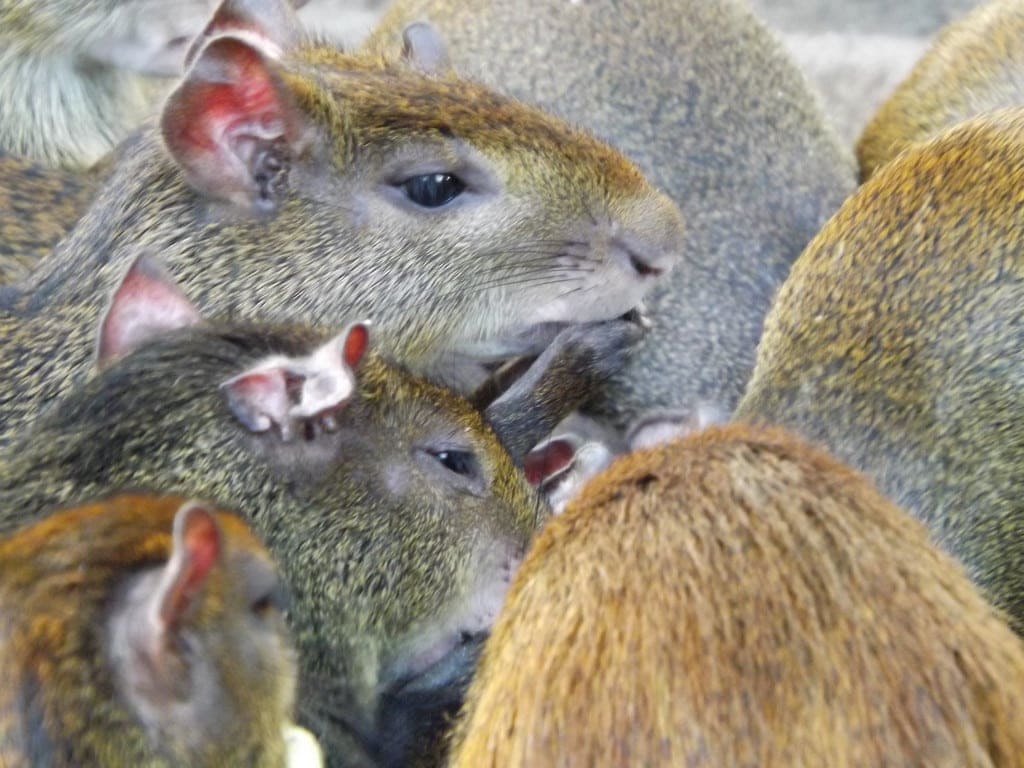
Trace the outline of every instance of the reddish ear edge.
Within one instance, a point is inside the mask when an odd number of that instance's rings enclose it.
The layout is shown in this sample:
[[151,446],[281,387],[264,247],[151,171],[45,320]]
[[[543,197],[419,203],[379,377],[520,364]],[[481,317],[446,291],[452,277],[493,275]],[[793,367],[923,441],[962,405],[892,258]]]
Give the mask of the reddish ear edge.
[[352,325],[348,330],[343,347],[343,360],[351,368],[356,368],[367,350],[369,342],[369,324],[366,320]]
[[179,625],[184,615],[188,612],[222,554],[222,535],[212,510],[200,502],[191,501],[182,506],[175,516],[173,532],[173,550],[165,572],[165,588],[159,604],[159,617],[166,628],[172,628]]

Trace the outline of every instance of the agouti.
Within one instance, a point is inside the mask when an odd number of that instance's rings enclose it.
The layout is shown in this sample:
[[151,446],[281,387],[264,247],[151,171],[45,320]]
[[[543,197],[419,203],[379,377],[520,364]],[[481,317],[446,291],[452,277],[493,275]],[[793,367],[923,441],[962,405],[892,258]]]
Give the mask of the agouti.
[[743,3],[729,0],[395,0],[364,48],[394,58],[403,47],[403,31],[412,20],[430,22],[447,44],[447,57],[456,70],[583,126],[622,151],[680,207],[686,227],[681,261],[646,302],[653,326],[631,363],[588,411],[623,430],[651,409],[673,409],[689,414],[708,409],[731,413],[751,372],[764,315],[791,262],[855,186],[853,154],[840,146],[803,78],[778,41]]
[[1024,524],[1024,431],[1019,414],[1024,374],[1024,225],[1018,212],[1024,176],[1024,110],[1015,109],[983,115],[911,148],[878,171],[848,200],[795,263],[768,316],[754,373],[735,418],[780,424],[820,444],[873,479],[883,492],[928,525],[936,541],[959,559],[991,599],[1010,613],[1018,630],[1024,629],[1024,537],[1017,533]]
[[[188,73],[166,103],[159,131],[149,132],[123,151],[95,203],[37,272],[1,297],[0,304],[18,328],[0,347],[3,375],[15,385],[0,392],[0,415],[9,429],[86,374],[92,351],[92,336],[102,304],[139,253],[157,252],[194,300],[214,314],[330,325],[370,317],[377,347],[417,372],[470,391],[479,380],[480,364],[512,355],[538,352],[563,324],[614,318],[632,309],[681,254],[681,221],[677,208],[617,152],[559,120],[463,79],[420,71],[435,51],[432,36],[414,28],[404,63],[352,57],[303,39],[281,0],[226,0],[195,49]],[[26,345],[35,363],[26,366]]]
[[945,27],[908,76],[882,105],[865,128],[856,146],[862,180],[866,180],[880,167],[911,145],[935,136],[959,122],[988,111],[1024,104],[1024,3],[1019,0],[993,0]]
[[[47,509],[122,489],[143,488],[204,498],[243,512],[280,563],[295,598],[291,618],[299,649],[303,684],[299,715],[321,740],[331,761],[363,754],[388,765],[401,760],[458,701],[477,646],[498,609],[512,569],[546,511],[500,441],[532,445],[612,371],[635,336],[617,323],[572,327],[559,336],[563,357],[551,361],[564,403],[545,376],[530,373],[482,414],[457,394],[412,376],[367,348],[366,326],[356,325],[334,336],[300,326],[260,326],[205,320],[174,283],[150,261],[135,264],[110,302],[98,333],[99,372],[56,404],[0,456],[0,530],[23,523]],[[578,389],[565,389],[559,366],[582,372]]]
[[476,768],[614,765],[673,766],[937,766],[1024,765],[1024,645],[964,575],[961,566],[931,543],[923,526],[880,494],[864,477],[785,432],[732,424],[620,458],[538,534],[516,575],[467,696],[450,765]]
[[5,620],[0,636],[0,761],[6,768],[99,766],[120,767],[185,765],[218,768],[229,765],[284,768],[286,731],[295,699],[296,664],[283,613],[285,590],[268,553],[238,517],[182,498],[133,494],[116,496],[55,513],[0,540],[0,608]]

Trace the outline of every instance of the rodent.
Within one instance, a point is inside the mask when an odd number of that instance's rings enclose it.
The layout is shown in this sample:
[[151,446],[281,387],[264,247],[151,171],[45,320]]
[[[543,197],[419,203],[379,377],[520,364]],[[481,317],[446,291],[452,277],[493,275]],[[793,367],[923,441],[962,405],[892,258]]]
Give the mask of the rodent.
[[285,592],[274,562],[245,524],[233,514],[175,496],[124,494],[63,509],[0,540],[0,609],[4,616],[0,649],[0,763],[11,768],[34,766],[207,766],[246,765],[280,768],[285,765],[285,732],[293,711],[297,668],[283,613]]
[[751,371],[764,315],[791,262],[855,186],[853,154],[839,144],[804,79],[776,39],[744,4],[730,0],[590,0],[578,3],[557,0],[395,0],[363,48],[364,52],[394,57],[403,45],[401,31],[417,19],[433,25],[447,44],[447,58],[456,70],[583,126],[621,151],[680,206],[685,224],[682,261],[645,302],[653,325],[630,364],[586,411],[623,431],[649,410],[670,408],[689,413],[708,408],[731,413]]
[[0,115],[0,151],[16,154],[52,167],[85,168],[93,164],[138,125],[157,111],[159,102],[171,83],[170,77],[181,74],[184,58],[192,38],[201,31],[214,6],[211,0],[188,0],[166,5],[137,0],[6,0],[0,8],[0,100],[5,105]]
[[863,130],[856,147],[862,182],[866,180],[887,162],[911,145],[935,136],[957,123],[987,111],[1024,104],[1024,3],[1017,0],[994,0],[983,5],[945,27],[909,74],[879,108]]
[[[560,120],[452,74],[424,72],[437,48],[429,30],[413,26],[404,61],[388,64],[377,58],[356,58],[303,39],[286,4],[264,0],[275,12],[253,17],[242,0],[226,0],[194,47],[191,67],[164,107],[160,131],[150,131],[124,149],[93,205],[35,272],[0,295],[0,312],[19,330],[0,344],[3,372],[18,384],[0,393],[0,440],[87,372],[92,335],[103,302],[140,252],[157,252],[190,295],[209,313],[332,325],[362,316],[373,319],[377,347],[410,369],[469,393],[481,380],[481,363],[539,351],[564,324],[611,319],[631,310],[681,255],[683,225],[677,207],[618,152]],[[23,364],[27,348],[35,362],[31,370]]]
[[32,160],[0,151],[0,284],[10,284],[27,276],[71,229],[93,200],[102,176],[102,171],[93,174],[48,167]]
[[923,525],[885,498],[860,474],[782,430],[736,424],[716,428],[620,458],[542,529],[524,557],[484,651],[457,728],[450,765],[517,767],[609,765],[719,766],[1022,765],[1024,760],[1024,645],[964,574],[960,565],[932,544]]
[[735,418],[782,425],[820,444],[873,479],[887,496],[927,524],[938,543],[960,559],[989,597],[1010,614],[1018,631],[1024,631],[1024,538],[1016,533],[1024,522],[1020,473],[1024,436],[1016,419],[1024,361],[1021,308],[1024,302],[1024,231],[1019,214],[1019,193],[1024,180],[1024,110],[1010,109],[977,117],[909,149],[874,174],[842,207],[795,262],[768,315],[755,369]]
[[[532,446],[612,370],[635,337],[625,321],[570,327],[563,332],[565,359],[550,360],[564,403],[553,398],[552,381],[529,373],[482,413],[454,392],[425,381],[386,361],[366,340],[366,327],[358,323],[335,335],[298,325],[260,325],[203,319],[195,305],[159,266],[146,258],[133,265],[114,294],[97,331],[98,373],[60,400],[0,456],[0,531],[22,523],[42,510],[125,488],[142,488],[209,499],[243,513],[280,563],[295,599],[290,616],[299,649],[303,683],[299,714],[338,765],[399,764],[458,701],[482,634],[486,633],[517,560],[547,511],[501,443],[508,436]],[[582,373],[576,389],[566,388],[558,367],[571,364]],[[522,388],[535,388],[534,403]]]

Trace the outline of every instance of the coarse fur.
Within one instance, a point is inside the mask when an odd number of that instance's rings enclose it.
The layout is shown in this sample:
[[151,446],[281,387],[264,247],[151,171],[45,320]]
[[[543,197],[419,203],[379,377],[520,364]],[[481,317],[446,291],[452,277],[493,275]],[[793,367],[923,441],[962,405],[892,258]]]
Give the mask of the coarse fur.
[[[273,355],[306,355],[325,339],[321,333],[298,327],[254,327],[207,323],[157,336],[71,392],[0,458],[0,529],[21,524],[54,505],[72,503],[121,488],[142,488],[193,495],[242,511],[281,564],[295,599],[291,619],[299,649],[303,684],[299,715],[322,741],[333,765],[362,765],[370,759],[394,765],[442,711],[456,703],[464,678],[455,674],[472,660],[473,645],[488,628],[515,563],[546,511],[480,413],[455,393],[410,376],[371,352],[360,362],[354,396],[336,416],[335,430],[284,443],[276,432],[253,433],[235,419],[219,385]],[[446,452],[464,454],[467,469],[457,474],[444,464]],[[525,404],[517,419],[536,419],[538,410]]]
[[[56,768],[93,765],[158,768],[184,764],[210,768],[238,765],[278,768],[284,765],[284,728],[291,720],[297,666],[282,614],[270,597],[279,586],[269,554],[237,516],[224,512],[204,511],[218,528],[215,560],[196,592],[184,597],[188,608],[149,649],[129,647],[112,629],[127,611],[140,638],[153,631],[149,624],[163,619],[136,616],[130,599],[159,591],[161,571],[174,569],[172,531],[186,502],[183,498],[126,494],[49,514],[45,519],[0,540],[0,609],[5,617],[0,639],[0,762],[7,768],[47,765]],[[151,680],[152,690],[132,690],[120,667],[139,663],[128,651],[146,654],[159,666],[138,670],[134,676]],[[140,703],[169,683],[160,674],[176,676],[156,719]]]
[[393,56],[402,46],[401,31],[409,21],[424,19],[440,30],[454,69],[587,128],[622,151],[680,207],[686,225],[682,260],[647,300],[653,327],[628,367],[588,410],[622,430],[650,408],[694,411],[707,406],[729,413],[738,400],[753,364],[756,345],[770,300],[793,260],[855,185],[852,154],[839,145],[801,75],[776,38],[739,2],[732,0],[527,0],[396,0],[364,48]]
[[927,524],[937,542],[965,563],[968,572],[994,602],[1010,613],[1019,632],[1024,626],[1024,537],[1017,534],[1024,522],[1022,475],[1024,435],[1018,416],[1024,382],[1024,225],[1020,217],[1020,190],[1024,180],[1024,110],[1012,109],[977,117],[907,151],[873,175],[842,207],[795,263],[767,319],[755,371],[735,417],[782,425],[825,446],[842,460],[867,474],[887,496]]
[[866,180],[883,165],[913,144],[931,138],[958,123],[985,112],[1024,104],[1024,3],[1020,0],[992,0],[943,29],[927,52],[873,116],[858,140],[856,147],[862,181]]
[[543,768],[598,765],[724,766],[1018,766],[1024,764],[1024,647],[997,611],[986,603],[955,561],[932,545],[923,526],[882,496],[864,477],[781,430],[729,425],[619,459],[541,531],[523,561],[485,650],[459,726],[451,765]]
[[[633,164],[606,145],[544,113],[449,73],[428,74],[408,62],[353,57],[305,39],[294,28],[280,40],[280,60],[224,22],[197,51],[196,58],[162,115],[162,133],[150,130],[123,149],[95,203],[31,277],[0,295],[0,325],[9,330],[0,344],[0,368],[18,384],[0,392],[0,444],[88,370],[96,321],[107,296],[141,252],[157,252],[191,297],[213,314],[336,325],[369,317],[377,347],[414,370],[468,391],[480,381],[479,364],[511,355],[540,352],[543,332],[560,324],[609,319],[630,310],[680,255],[682,224],[676,207],[647,183]],[[461,176],[468,189],[447,205],[426,209],[405,198],[401,184],[410,177],[444,172]],[[225,87],[247,107],[224,124],[253,132],[226,140],[217,130],[223,105],[207,91]],[[224,143],[191,134],[209,127]],[[258,96],[255,107],[244,100],[251,88]],[[233,8],[229,0],[214,21]],[[273,173],[258,164],[276,162]]]

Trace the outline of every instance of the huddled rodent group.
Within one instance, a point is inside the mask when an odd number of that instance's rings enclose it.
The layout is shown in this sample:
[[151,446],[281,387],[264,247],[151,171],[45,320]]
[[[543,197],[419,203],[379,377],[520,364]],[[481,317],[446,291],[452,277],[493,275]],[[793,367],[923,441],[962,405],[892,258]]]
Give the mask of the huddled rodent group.
[[[345,766],[639,764],[1024,765],[1024,606],[1018,472],[1024,447],[1014,420],[1024,345],[1017,191],[1024,176],[1024,108],[1014,108],[1017,3],[1000,0],[951,25],[862,136],[857,170],[774,34],[737,0],[610,2],[397,0],[361,50],[349,54],[306,34],[287,0],[226,0],[201,24],[182,16],[153,33],[179,74],[149,124],[90,95],[39,115],[22,99],[0,123],[0,528],[0,613],[18,618],[0,633],[0,761],[17,765],[319,765]],[[139,45],[145,4],[88,1],[63,25],[41,25],[68,0],[0,10],[0,37],[18,41],[0,60],[0,91],[26,61],[48,62],[29,89],[100,84],[78,65],[95,59],[122,78],[157,49]],[[109,81],[110,99],[131,99],[132,87]]]

